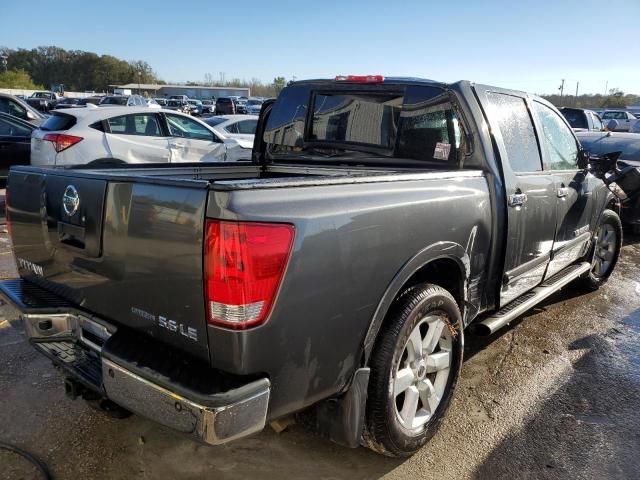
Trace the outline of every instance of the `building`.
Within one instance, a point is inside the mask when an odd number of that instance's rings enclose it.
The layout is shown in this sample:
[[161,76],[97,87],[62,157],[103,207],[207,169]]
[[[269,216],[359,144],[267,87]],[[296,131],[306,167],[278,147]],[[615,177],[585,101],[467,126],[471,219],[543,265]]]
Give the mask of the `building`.
[[150,97],[160,98],[169,97],[173,95],[185,95],[190,98],[197,99],[208,99],[229,96],[241,96],[250,97],[250,88],[240,87],[190,86],[192,85],[174,85],[144,84],[130,83],[125,85],[110,85],[111,89],[116,93],[123,91],[129,91],[135,94],[145,94]]

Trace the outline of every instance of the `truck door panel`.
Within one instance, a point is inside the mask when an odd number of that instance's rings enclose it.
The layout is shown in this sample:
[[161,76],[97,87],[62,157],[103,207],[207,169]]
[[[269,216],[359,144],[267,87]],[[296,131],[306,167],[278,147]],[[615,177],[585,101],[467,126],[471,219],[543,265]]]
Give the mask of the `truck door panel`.
[[507,229],[505,233],[505,256],[503,272],[503,280],[500,291],[500,304],[504,305],[536,286],[543,280],[551,256],[556,224],[556,188],[553,176],[542,169],[542,161],[527,98],[487,87],[476,86],[476,93],[486,113],[494,141],[502,164],[507,202]]
[[535,100],[533,106],[540,138],[545,171],[552,175],[555,185],[557,220],[552,256],[546,276],[551,276],[585,255],[590,238],[590,226],[594,205],[594,191],[599,184],[593,176],[578,168],[577,164],[578,152],[578,144],[571,130],[562,117],[549,107]]

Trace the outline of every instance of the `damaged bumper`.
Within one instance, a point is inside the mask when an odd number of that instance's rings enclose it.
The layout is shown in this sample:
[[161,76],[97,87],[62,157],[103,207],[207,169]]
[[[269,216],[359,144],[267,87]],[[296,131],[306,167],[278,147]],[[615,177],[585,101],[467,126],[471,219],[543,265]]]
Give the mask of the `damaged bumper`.
[[37,350],[48,357],[68,375],[85,386],[125,408],[170,428],[212,445],[224,443],[261,431],[266,422],[271,384],[267,378],[240,379],[197,365],[189,368],[188,360],[178,357],[181,368],[177,370],[165,348],[148,339],[137,337],[131,338],[128,333],[120,332],[112,325],[78,310],[36,286],[20,279],[0,281],[0,295],[18,310],[29,340]]

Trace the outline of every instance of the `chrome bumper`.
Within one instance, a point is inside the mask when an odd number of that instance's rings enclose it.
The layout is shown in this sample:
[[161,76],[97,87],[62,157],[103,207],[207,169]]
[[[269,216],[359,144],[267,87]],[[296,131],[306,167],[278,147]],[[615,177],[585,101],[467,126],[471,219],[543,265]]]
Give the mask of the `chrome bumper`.
[[129,371],[109,360],[102,359],[103,382],[107,397],[123,407],[175,430],[196,437],[200,440],[212,445],[224,443],[261,431],[265,425],[270,389],[269,381],[266,379],[258,381],[255,389],[251,387],[246,390],[255,390],[246,396],[218,406],[207,406],[179,395],[147,380]]
[[194,391],[192,397],[177,392],[185,390],[167,383],[162,386],[119,364],[118,358],[102,352],[103,346],[118,330],[111,325],[70,308],[66,313],[59,306],[49,313],[41,306],[36,309],[27,306],[16,297],[16,291],[6,291],[12,286],[0,281],[0,295],[19,310],[22,323],[29,339],[36,349],[48,357],[69,375],[123,407],[165,426],[206,443],[214,445],[225,443],[260,431],[265,427],[270,393],[269,379],[261,378],[228,390],[206,395]]

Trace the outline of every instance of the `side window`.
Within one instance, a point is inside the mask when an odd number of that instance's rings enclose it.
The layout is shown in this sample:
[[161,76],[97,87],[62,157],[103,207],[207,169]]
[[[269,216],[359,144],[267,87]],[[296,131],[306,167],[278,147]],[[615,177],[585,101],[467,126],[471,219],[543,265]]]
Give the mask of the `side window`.
[[238,123],[235,123],[231,124],[227,127],[225,129],[228,133],[235,134],[239,133]]
[[554,110],[538,102],[533,102],[535,110],[543,130],[542,143],[547,152],[550,170],[568,170],[577,168],[577,160],[578,148],[577,143],[571,131]]
[[19,118],[27,119],[27,113],[26,109],[16,102],[10,99],[4,97],[0,97],[0,112],[6,113]]
[[132,115],[127,115],[111,118],[107,120],[109,125],[110,133],[115,134],[148,136],[163,136],[156,115],[152,114],[134,114]]
[[395,156],[419,160],[442,162],[450,161],[455,162],[460,160],[459,153],[463,151],[462,144],[465,138],[461,133],[461,125],[448,94],[438,87],[408,87],[405,96],[398,122],[398,129]]
[[489,101],[491,121],[496,123],[500,130],[510,166],[514,172],[534,172],[543,170],[540,153],[531,117],[524,98],[488,91],[487,96]]
[[31,130],[27,127],[21,124],[17,121],[13,121],[7,118],[0,118],[0,136],[23,137],[31,137]]
[[246,120],[236,123],[237,127],[238,133],[243,134],[255,134],[256,129],[257,125],[257,120]]
[[595,130],[601,131],[603,128],[603,124],[601,120],[597,114],[593,114],[593,112],[591,115],[592,117],[594,129]]
[[172,114],[167,114],[166,116],[171,136],[200,140],[213,141],[217,141],[212,132],[198,122],[190,118]]

